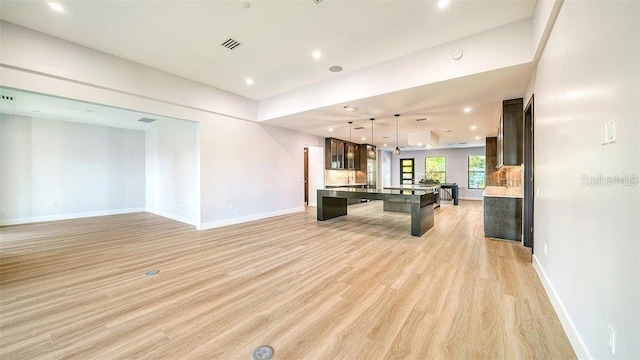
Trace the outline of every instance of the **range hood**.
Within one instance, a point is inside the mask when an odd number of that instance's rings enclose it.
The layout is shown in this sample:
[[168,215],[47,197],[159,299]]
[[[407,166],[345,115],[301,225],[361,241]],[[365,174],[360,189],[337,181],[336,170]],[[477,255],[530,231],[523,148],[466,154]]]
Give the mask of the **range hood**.
[[435,148],[439,146],[439,137],[434,133],[430,131],[425,131],[421,132],[408,133],[408,145],[415,147],[423,147],[429,149]]

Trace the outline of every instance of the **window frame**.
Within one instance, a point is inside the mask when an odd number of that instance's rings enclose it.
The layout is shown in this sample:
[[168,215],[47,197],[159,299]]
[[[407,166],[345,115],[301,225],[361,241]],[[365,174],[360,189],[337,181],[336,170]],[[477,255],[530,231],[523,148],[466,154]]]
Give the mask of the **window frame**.
[[[486,188],[486,155],[468,155],[467,158],[467,183],[468,189],[473,190],[482,190]],[[472,157],[479,157],[483,158],[484,162],[484,166],[482,170],[483,171],[475,170],[471,170],[470,161]],[[483,182],[483,186],[481,187],[472,187],[470,181],[472,177],[471,175],[472,173],[474,174],[481,173],[484,180]]]

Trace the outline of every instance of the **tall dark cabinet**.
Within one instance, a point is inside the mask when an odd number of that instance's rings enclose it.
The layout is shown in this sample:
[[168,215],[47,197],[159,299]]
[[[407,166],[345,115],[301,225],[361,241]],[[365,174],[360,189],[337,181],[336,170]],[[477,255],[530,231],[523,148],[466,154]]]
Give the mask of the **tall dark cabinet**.
[[499,124],[497,140],[497,162],[496,169],[505,166],[518,166],[522,164],[523,158],[523,98],[503,100],[503,109]]
[[495,173],[498,164],[497,159],[497,137],[487,137],[485,140],[485,182],[486,186],[499,186],[498,179]]

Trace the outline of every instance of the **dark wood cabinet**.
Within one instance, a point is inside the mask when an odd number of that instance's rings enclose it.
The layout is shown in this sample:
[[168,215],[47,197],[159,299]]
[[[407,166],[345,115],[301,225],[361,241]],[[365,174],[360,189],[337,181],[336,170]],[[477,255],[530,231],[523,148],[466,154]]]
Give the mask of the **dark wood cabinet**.
[[[357,170],[361,168],[361,148],[366,148],[366,146],[345,141],[333,138],[325,138],[325,169],[330,170]],[[365,169],[366,167],[366,157],[365,159]],[[352,157],[348,155],[352,153]]]
[[496,141],[497,147],[497,160],[496,169],[505,166],[514,166],[521,165],[523,158],[523,98],[517,99],[503,100],[503,110],[500,119],[498,133]]
[[498,164],[497,157],[497,137],[487,137],[485,140],[485,186],[499,186],[498,181],[495,172]]

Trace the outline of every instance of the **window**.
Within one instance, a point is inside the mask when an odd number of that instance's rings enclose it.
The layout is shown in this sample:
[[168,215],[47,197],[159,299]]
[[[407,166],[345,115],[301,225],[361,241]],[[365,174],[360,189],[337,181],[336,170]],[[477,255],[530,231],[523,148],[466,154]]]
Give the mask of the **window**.
[[414,184],[414,159],[412,158],[410,159],[400,159],[400,184]]
[[485,156],[481,155],[472,155],[468,157],[468,189],[485,189]]
[[427,157],[425,160],[425,178],[427,183],[434,183],[436,182],[441,184],[446,182],[446,160],[444,156],[438,157]]

